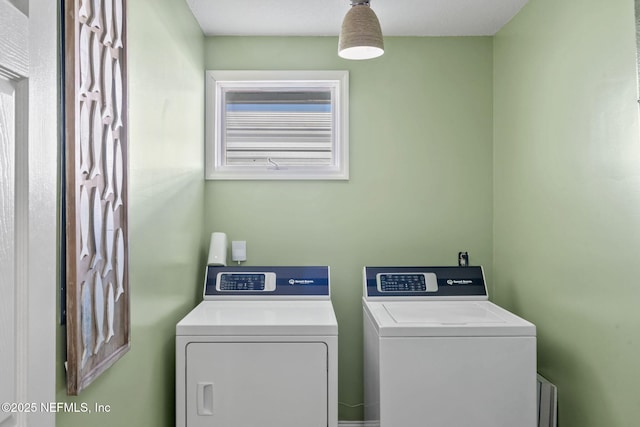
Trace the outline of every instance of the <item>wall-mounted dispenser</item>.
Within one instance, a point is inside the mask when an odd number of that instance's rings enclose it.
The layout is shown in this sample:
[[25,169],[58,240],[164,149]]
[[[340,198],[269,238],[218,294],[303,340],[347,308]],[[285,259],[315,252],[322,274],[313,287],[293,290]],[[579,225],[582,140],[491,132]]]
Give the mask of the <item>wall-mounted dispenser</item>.
[[209,252],[207,264],[209,265],[226,266],[227,264],[227,237],[225,233],[219,232],[213,232],[211,236]]

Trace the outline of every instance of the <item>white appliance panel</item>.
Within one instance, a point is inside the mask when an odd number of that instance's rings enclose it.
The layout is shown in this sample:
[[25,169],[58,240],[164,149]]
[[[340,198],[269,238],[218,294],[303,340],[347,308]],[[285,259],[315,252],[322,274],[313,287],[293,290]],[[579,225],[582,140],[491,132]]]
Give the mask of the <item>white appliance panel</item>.
[[186,345],[186,357],[189,362],[186,368],[186,419],[188,427],[327,427],[328,412],[328,348],[325,342],[197,342]]
[[423,427],[426,423],[431,426],[444,427],[469,426],[469,420],[473,420],[473,427],[517,426],[522,427],[533,427],[536,422],[536,374],[535,337],[445,337],[409,338],[383,338],[380,342],[379,367],[380,416],[381,426]]
[[380,342],[373,321],[369,314],[365,311],[363,314],[363,325],[364,379],[364,409],[365,425],[370,426],[379,426],[380,416],[380,368],[379,370]]

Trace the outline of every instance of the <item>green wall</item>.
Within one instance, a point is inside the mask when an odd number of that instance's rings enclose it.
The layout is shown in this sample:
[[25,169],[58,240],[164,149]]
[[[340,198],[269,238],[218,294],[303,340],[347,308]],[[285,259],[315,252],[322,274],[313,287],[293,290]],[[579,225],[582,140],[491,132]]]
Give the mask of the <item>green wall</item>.
[[560,424],[564,427],[638,426],[640,414],[639,332],[640,268],[637,257],[640,252],[640,162],[633,6],[633,0],[531,0],[519,15],[494,38],[494,266],[496,301],[532,320],[538,327],[539,370],[559,387]]
[[213,37],[205,41],[205,65],[206,69],[345,69],[350,71],[350,180],[341,182],[316,181],[208,181],[205,185],[205,231],[226,231],[229,240],[247,240],[248,265],[330,265],[333,301],[339,328],[339,420],[362,419],[362,408],[346,406],[362,404],[362,266],[367,265],[392,265],[455,264],[458,251],[468,250],[473,263],[486,265],[490,273],[492,254],[492,38],[385,38],[386,54],[381,58],[362,62],[341,60],[337,55],[337,38]]
[[203,36],[184,1],[168,0],[137,0],[128,2],[129,86],[129,218],[131,314],[131,350],[76,398],[67,397],[63,364],[65,357],[64,327],[59,329],[58,352],[57,401],[109,404],[112,410],[107,414],[58,413],[56,422],[61,427],[84,426],[174,426],[174,384],[175,324],[197,302],[197,288],[201,282],[203,257],[200,248],[204,239],[203,220],[204,205],[203,158],[204,119]]
[[[248,265],[321,264],[331,265],[333,300],[340,328],[339,419],[362,420],[361,271],[363,265],[454,264],[459,250],[469,250],[472,263],[485,265],[493,300],[533,321],[538,326],[540,371],[559,386],[562,427],[636,426],[640,407],[640,372],[637,368],[640,287],[636,286],[640,268],[634,257],[640,250],[640,151],[636,95],[633,2],[629,0],[532,0],[495,38],[385,38],[386,55],[371,61],[349,62],[336,55],[337,38],[221,37],[205,38],[182,0],[137,0],[129,3],[130,153],[129,211],[132,349],[77,398],[66,397],[64,374],[64,327],[58,328],[58,401],[110,404],[110,414],[57,414],[60,427],[130,425],[162,427],[174,425],[174,324],[198,302],[209,232],[225,231],[230,240],[248,240]],[[350,71],[350,181],[203,181],[204,69],[345,69]]]

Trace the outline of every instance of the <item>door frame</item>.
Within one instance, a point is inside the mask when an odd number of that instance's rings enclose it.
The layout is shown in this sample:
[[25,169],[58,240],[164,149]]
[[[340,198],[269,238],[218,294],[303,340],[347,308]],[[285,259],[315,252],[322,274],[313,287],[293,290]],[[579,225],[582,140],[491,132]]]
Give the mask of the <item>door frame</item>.
[[55,413],[40,410],[40,403],[55,402],[55,385],[57,360],[56,343],[56,304],[59,275],[58,260],[58,238],[59,149],[60,143],[59,129],[58,74],[58,2],[49,0],[9,0],[20,12],[9,11],[18,19],[14,29],[19,35],[8,41],[17,43],[20,59],[17,63],[7,62],[10,68],[3,71],[16,85],[15,205],[16,249],[16,278],[17,342],[16,403],[37,403],[37,412],[18,412],[16,419],[18,427],[55,427]]

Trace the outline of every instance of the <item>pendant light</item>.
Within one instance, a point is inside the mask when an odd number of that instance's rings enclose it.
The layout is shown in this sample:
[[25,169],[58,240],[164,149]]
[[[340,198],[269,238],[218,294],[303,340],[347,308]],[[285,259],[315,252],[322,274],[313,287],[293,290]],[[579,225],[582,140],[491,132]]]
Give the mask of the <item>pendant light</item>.
[[375,58],[381,56],[384,52],[383,37],[379,21],[375,13],[371,8],[368,0],[351,0],[351,8],[346,14],[342,24],[341,32],[339,38],[339,46],[338,53],[340,57],[347,59],[359,60]]

